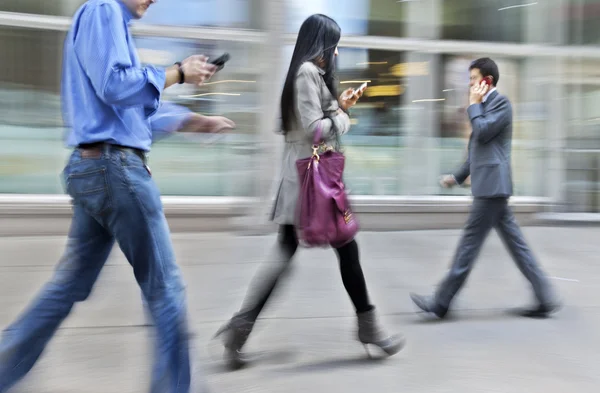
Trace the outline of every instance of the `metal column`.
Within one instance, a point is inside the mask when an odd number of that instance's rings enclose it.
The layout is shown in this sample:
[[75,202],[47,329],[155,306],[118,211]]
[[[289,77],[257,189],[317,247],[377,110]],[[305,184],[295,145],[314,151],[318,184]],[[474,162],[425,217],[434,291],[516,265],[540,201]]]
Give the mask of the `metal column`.
[[269,15],[264,20],[266,35],[265,41],[261,46],[259,85],[261,89],[260,100],[260,118],[256,135],[257,148],[255,158],[255,184],[252,196],[257,202],[248,207],[248,213],[239,227],[244,233],[255,234],[267,233],[273,228],[268,219],[272,201],[274,180],[280,167],[281,136],[276,133],[279,112],[278,107],[281,81],[283,77],[280,72],[282,59],[285,12],[285,0],[262,0],[262,7],[263,15]]
[[[409,77],[406,93],[403,97],[407,115],[406,156],[404,168],[404,180],[408,187],[404,188],[405,194],[414,195],[427,195],[436,194],[438,190],[437,180],[441,169],[439,153],[440,139],[440,128],[439,109],[443,102],[437,100],[442,99],[442,89],[439,84],[439,75],[441,71],[441,55],[434,53],[429,53],[425,51],[411,51],[406,58],[407,63],[426,63],[427,75]],[[408,37],[434,40],[439,38],[441,27],[442,4],[440,0],[425,0],[417,2],[410,2],[406,4],[409,12]]]

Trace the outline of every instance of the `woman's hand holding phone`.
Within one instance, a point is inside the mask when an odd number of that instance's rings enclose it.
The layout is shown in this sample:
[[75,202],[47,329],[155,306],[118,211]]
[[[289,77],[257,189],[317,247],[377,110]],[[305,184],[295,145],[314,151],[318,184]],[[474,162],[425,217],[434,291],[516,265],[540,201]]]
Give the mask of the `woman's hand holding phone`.
[[363,94],[366,87],[366,83],[360,87],[356,90],[350,88],[345,90],[340,96],[338,101],[340,106],[343,110],[347,110],[356,104],[358,100]]

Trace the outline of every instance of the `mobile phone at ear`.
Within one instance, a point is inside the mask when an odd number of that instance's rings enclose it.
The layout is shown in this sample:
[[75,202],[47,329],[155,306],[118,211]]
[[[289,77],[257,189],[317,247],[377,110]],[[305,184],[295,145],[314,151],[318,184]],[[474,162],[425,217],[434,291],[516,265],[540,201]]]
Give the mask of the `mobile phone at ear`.
[[484,83],[490,87],[492,86],[493,82],[493,77],[491,76],[487,76],[482,79],[482,80]]
[[230,57],[229,53],[224,53],[224,54],[217,58],[213,60],[209,60],[209,63],[214,65],[218,68],[217,69],[216,71],[221,71],[224,67],[226,62],[229,61]]

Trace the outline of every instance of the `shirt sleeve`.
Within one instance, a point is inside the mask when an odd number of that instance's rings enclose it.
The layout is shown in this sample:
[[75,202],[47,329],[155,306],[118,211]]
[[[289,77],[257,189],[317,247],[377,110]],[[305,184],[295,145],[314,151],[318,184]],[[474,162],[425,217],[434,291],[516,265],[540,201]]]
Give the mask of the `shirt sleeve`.
[[174,133],[181,130],[184,125],[191,115],[191,111],[185,107],[169,102],[162,102],[157,111],[150,118],[153,142],[157,141]]
[[110,3],[105,3],[99,5],[83,15],[80,21],[74,44],[75,53],[86,74],[90,80],[97,95],[104,103],[121,107],[143,106],[147,117],[151,115],[158,109],[161,95],[166,78],[165,71],[151,66],[140,68],[133,66],[128,46],[128,36],[120,9]]

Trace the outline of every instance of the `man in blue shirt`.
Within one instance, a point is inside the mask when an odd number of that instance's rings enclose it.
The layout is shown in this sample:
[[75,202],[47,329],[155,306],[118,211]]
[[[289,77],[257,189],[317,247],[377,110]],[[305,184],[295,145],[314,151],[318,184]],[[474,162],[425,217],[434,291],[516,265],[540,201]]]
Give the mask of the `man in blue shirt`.
[[154,0],[89,0],[76,13],[64,44],[62,94],[65,123],[71,128],[66,142],[74,150],[63,172],[66,190],[73,200],[73,216],[66,250],[52,278],[30,306],[3,334],[0,344],[0,393],[4,393],[31,369],[62,322],[69,314],[74,304],[87,298],[115,243],[121,248],[132,267],[136,279],[146,300],[156,328],[158,344],[150,392],[155,393],[188,393],[190,389],[190,365],[188,344],[187,315],[184,285],[176,261],[158,189],[147,166],[145,153],[149,151],[153,140],[186,126],[207,131],[233,127],[233,123],[223,118],[209,118],[182,112],[171,106],[160,106],[162,90],[176,83],[201,84],[215,73],[215,67],[207,63],[205,56],[196,55],[165,69],[141,65],[127,24],[132,20],[141,18]]

